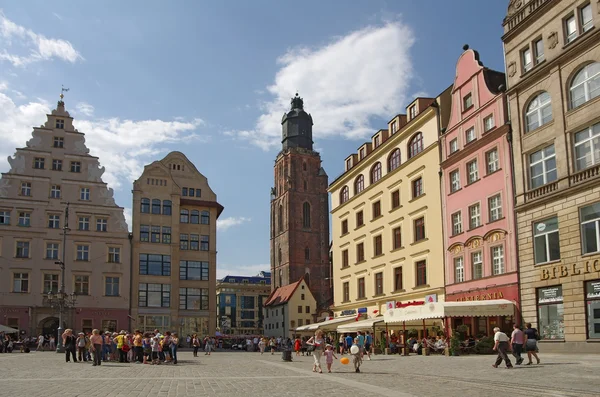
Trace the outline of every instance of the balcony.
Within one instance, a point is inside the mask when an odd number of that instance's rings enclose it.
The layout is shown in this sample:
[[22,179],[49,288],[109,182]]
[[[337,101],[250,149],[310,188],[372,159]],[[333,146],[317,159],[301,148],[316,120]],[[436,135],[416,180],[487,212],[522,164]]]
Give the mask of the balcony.
[[600,164],[593,166],[585,169],[570,176],[569,181],[571,186],[577,185],[586,181],[600,176]]
[[[533,13],[543,5],[553,0],[531,0],[531,1],[520,9],[519,9],[513,14],[506,17],[505,22],[505,34],[512,30],[515,27],[526,18]],[[509,6],[509,8],[509,14],[511,11]]]
[[531,201],[551,193],[557,190],[558,190],[558,181],[554,181],[554,182],[549,183],[533,190],[527,192],[526,195],[526,201]]

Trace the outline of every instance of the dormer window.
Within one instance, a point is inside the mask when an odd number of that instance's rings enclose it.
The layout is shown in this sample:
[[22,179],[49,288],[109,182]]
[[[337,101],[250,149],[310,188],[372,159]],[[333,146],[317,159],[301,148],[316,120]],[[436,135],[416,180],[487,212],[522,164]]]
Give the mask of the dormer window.
[[409,115],[411,120],[415,118],[417,114],[416,107],[416,105],[411,105],[409,109]]
[[379,135],[378,135],[374,137],[374,147],[377,148],[380,144],[380,139]]
[[463,111],[466,111],[473,107],[472,96],[471,92],[470,94],[469,92],[467,95],[463,97]]
[[347,159],[346,162],[346,168],[347,170],[351,169],[352,165],[351,159]]
[[359,152],[359,159],[362,160],[365,156],[365,149],[363,148],[361,148]]
[[391,134],[395,134],[396,133],[398,129],[398,125],[397,121],[393,121],[391,125]]
[[55,124],[57,129],[64,129],[64,120],[62,119],[56,119],[56,123]]

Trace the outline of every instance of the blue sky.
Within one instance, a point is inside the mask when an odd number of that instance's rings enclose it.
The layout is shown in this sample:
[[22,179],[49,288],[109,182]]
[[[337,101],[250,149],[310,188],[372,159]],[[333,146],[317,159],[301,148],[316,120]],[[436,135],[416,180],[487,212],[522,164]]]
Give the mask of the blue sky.
[[225,209],[218,227],[218,277],[228,274],[252,275],[269,268],[269,192],[273,179],[273,162],[280,146],[280,119],[297,89],[305,101],[305,109],[313,115],[315,144],[331,181],[342,172],[344,158],[396,114],[401,113],[415,95],[435,96],[453,82],[455,64],[465,43],[478,50],[485,65],[503,71],[502,25],[508,1],[454,0],[285,1],[125,1],[78,2],[40,1],[0,1],[0,140],[0,172],[8,171],[6,157],[27,142],[32,126],[42,124],[46,113],[55,106],[62,85],[70,88],[65,101],[78,129],[86,134],[88,146],[107,168],[104,178],[115,190],[116,201],[130,214],[132,181],[140,175],[144,165],[174,150],[182,150],[206,177]]

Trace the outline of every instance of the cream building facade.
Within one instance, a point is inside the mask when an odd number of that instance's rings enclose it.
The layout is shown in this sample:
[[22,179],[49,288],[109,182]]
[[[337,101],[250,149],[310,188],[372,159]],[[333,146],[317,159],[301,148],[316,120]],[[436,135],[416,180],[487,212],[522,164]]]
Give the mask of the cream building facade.
[[407,107],[407,115],[397,115],[388,123],[388,129],[378,131],[369,142],[364,144],[345,161],[345,172],[330,185],[332,205],[332,245],[335,315],[343,315],[383,313],[388,302],[394,305],[427,299],[444,301],[444,260],[439,170],[440,158],[438,142],[440,126],[448,121],[450,94],[449,88],[436,99],[418,98]]
[[[105,169],[99,166],[99,158],[91,155],[85,144],[85,135],[77,130],[61,99],[44,124],[33,128],[32,138],[9,159],[10,169],[0,180],[0,323],[18,329],[28,335],[55,334],[59,326],[58,311],[49,307],[45,299],[48,292],[58,293],[61,283],[61,271],[57,261],[65,262],[65,293],[77,295],[76,306],[64,312],[62,326],[79,331],[90,331],[94,328],[113,331],[129,327],[130,245],[129,234],[123,211],[113,200],[113,190],[101,179]],[[63,240],[66,208],[68,208],[68,230],[65,246]]]
[[315,315],[317,311],[317,301],[310,289],[304,277],[296,282],[285,286],[276,288],[270,295],[265,304],[264,331],[264,335],[268,337],[273,337],[294,338],[296,328],[313,323]]
[[581,0],[542,0],[518,1],[512,0],[504,24],[504,41],[511,125],[513,129],[517,234],[523,322],[531,322],[541,333],[543,350],[600,352],[600,337],[600,132],[600,5],[597,1]]
[[162,332],[167,330],[179,332],[182,336],[195,333],[214,335],[216,326],[216,222],[223,209],[217,201],[217,196],[211,189],[205,176],[180,152],[171,152],[165,158],[145,166],[143,174],[133,185],[133,227],[131,313],[136,322],[134,327],[147,331],[158,329]]

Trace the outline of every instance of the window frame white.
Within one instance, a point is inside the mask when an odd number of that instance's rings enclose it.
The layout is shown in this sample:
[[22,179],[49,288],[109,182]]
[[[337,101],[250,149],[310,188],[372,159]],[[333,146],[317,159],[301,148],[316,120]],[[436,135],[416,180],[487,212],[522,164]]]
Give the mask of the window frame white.
[[488,219],[489,223],[497,221],[503,218],[502,198],[500,193],[492,196],[488,198]]
[[85,201],[90,201],[90,188],[86,187],[82,187],[81,189],[80,187],[80,200]]
[[[476,203],[468,207],[469,217],[469,226],[470,230],[478,227],[482,225],[481,220],[481,205],[480,203]],[[472,210],[476,209],[476,211]]]
[[455,170],[454,170],[449,173],[450,181],[450,187],[451,193],[453,193],[461,189],[460,177],[460,173],[458,169],[457,169]]
[[[529,187],[533,190],[554,182],[558,180],[558,172],[556,164],[556,152],[553,143],[540,149],[528,155],[528,159],[529,163],[528,167],[529,171]],[[542,173],[534,176],[533,172],[533,168],[540,164],[542,165]],[[542,184],[535,186],[534,180],[542,176]],[[539,153],[541,153],[540,160],[532,161],[534,155]],[[547,162],[554,160],[554,168],[548,168]],[[546,153],[548,148],[552,148],[552,154],[548,155]],[[553,180],[549,176],[552,172],[556,173]]]
[[453,154],[459,151],[458,143],[458,139],[456,137],[449,142],[449,154]]
[[455,257],[453,261],[454,267],[454,282],[457,283],[464,282],[465,280],[464,256],[458,256],[460,257]]
[[483,119],[484,127],[484,132],[488,132],[495,128],[496,127],[495,122],[494,114],[492,113]]
[[489,175],[500,170],[499,157],[498,147],[490,150],[485,153],[486,163],[486,167],[487,175]]
[[[496,276],[497,275],[505,274],[506,270],[505,265],[504,246],[501,244],[491,247],[490,248],[490,253],[492,265],[492,275]],[[499,251],[500,255],[496,255]]]
[[[592,219],[584,221],[582,212],[586,209],[590,207],[598,206],[600,203],[595,203],[579,208],[580,225],[581,247],[582,251],[582,255],[592,254],[600,252],[600,209],[594,212],[599,213],[599,215]],[[584,227],[589,224],[594,224],[595,235],[596,251],[587,251],[587,240],[585,235],[585,231]]]
[[[582,171],[586,169],[600,164],[600,123],[597,123],[573,134],[574,155],[575,167],[577,172]],[[589,142],[589,152],[583,157],[579,157],[578,149],[579,145],[585,147]],[[580,160],[588,157],[589,155],[591,158],[591,163],[586,165],[585,167],[580,167]],[[586,133],[586,137],[578,142],[577,140],[578,134],[580,137],[582,133]]]
[[474,160],[468,162],[467,165],[467,180],[468,184],[471,184],[479,180],[478,165],[478,160],[476,159],[472,159]]
[[[560,231],[558,225],[558,216],[553,217],[549,218],[539,221],[533,223],[533,232],[534,264],[537,265],[544,264],[555,261],[560,260],[560,248],[559,250],[559,254],[557,258],[551,258],[551,252],[550,247],[551,245],[549,239],[551,234],[557,234],[557,241],[560,242]],[[542,261],[538,261],[537,252],[537,245],[540,237],[543,238],[545,249],[546,260]],[[554,230],[546,231],[545,229],[541,231],[539,229],[540,225],[544,224],[556,218],[556,227]]]
[[[592,62],[581,68],[574,76],[569,87],[569,93],[570,99],[569,103],[571,109],[575,109],[596,98],[600,95],[600,62]],[[583,88],[583,97],[576,98],[579,101],[575,102],[573,92],[581,87]],[[594,96],[591,96],[590,91],[590,84],[592,81],[597,82],[598,86]],[[582,74],[584,74],[583,80],[574,85],[575,80]],[[597,69],[594,74],[590,76],[590,71],[593,67]],[[580,98],[584,99],[579,102]]]
[[469,128],[465,131],[465,140],[467,144],[476,140],[477,138],[475,132],[475,128],[474,126]]
[[451,214],[452,233],[452,237],[462,233],[463,232],[462,219],[462,211],[458,211]]
[[76,247],[76,261],[83,261],[85,262],[90,260],[90,245],[86,244],[77,244]]
[[522,60],[521,64],[523,72],[524,74],[533,68],[533,55],[529,45],[521,50],[521,60]]
[[[470,277],[474,280],[476,279],[480,279],[484,277],[483,258],[483,251],[479,250],[471,253],[471,257],[472,277]],[[479,273],[479,277],[475,277],[478,275]],[[478,271],[475,270],[478,269]]]
[[[531,100],[528,105],[525,112],[525,121],[524,123],[526,132],[531,132],[549,123],[553,120],[552,107],[552,103],[551,98],[548,92],[542,91]],[[543,112],[548,109],[550,109],[549,119],[545,119]]]

